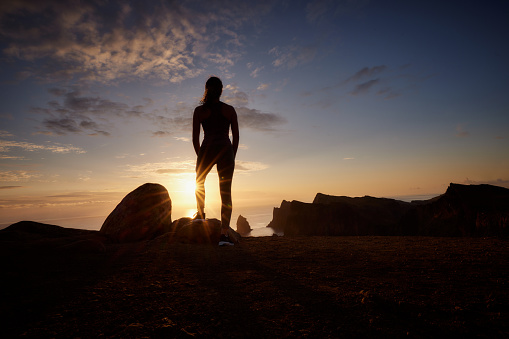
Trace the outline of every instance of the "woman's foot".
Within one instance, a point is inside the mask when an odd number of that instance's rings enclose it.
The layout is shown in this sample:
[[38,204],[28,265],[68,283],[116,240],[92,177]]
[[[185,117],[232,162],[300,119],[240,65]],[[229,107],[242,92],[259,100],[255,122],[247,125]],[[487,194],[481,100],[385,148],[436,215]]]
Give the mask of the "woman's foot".
[[234,246],[234,244],[231,240],[228,235],[221,234],[219,242],[219,246]]

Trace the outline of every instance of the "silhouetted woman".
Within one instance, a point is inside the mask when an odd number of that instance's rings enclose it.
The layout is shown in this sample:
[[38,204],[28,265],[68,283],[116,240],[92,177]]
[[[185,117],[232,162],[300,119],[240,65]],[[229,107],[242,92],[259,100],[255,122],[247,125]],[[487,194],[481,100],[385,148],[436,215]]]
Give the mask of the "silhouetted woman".
[[[192,135],[194,148],[197,155],[196,172],[196,196],[198,211],[196,218],[205,219],[204,207],[205,203],[205,178],[215,164],[217,167],[219,178],[220,193],[222,202],[221,209],[221,237],[219,245],[234,245],[228,236],[228,232],[232,211],[231,187],[235,164],[235,159],[239,142],[239,133],[237,115],[233,107],[220,101],[223,86],[221,80],[216,77],[211,77],[206,81],[204,95],[201,101],[202,105],[195,108],[193,116],[193,131]],[[204,129],[204,139],[200,146],[200,124]],[[231,143],[229,136],[230,126],[232,131],[233,139]]]

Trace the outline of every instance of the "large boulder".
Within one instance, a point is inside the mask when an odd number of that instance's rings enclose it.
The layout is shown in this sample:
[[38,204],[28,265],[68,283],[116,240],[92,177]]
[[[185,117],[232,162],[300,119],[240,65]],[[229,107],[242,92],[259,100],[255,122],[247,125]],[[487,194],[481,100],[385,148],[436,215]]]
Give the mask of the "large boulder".
[[150,183],[146,183],[128,194],[123,199],[110,214],[106,219],[99,232],[109,236],[112,240],[120,242],[131,242],[151,239],[170,230],[172,224],[171,219],[172,204],[167,189],[161,185]]
[[239,215],[236,225],[237,227],[237,232],[242,235],[246,235],[250,233],[252,230],[249,223],[246,218],[241,215]]

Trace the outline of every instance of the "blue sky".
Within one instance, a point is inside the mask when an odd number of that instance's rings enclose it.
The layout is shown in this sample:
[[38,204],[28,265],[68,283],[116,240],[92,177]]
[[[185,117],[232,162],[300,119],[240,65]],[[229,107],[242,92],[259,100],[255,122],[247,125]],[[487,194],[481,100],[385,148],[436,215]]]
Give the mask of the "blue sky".
[[[127,192],[146,182],[159,182],[169,190],[174,206],[173,219],[186,215],[194,209],[193,181],[195,155],[190,141],[192,110],[199,102],[207,76],[218,75],[225,85],[222,99],[235,107],[239,116],[241,144],[233,187],[234,215],[254,206],[278,206],[282,199],[311,201],[317,192],[336,195],[409,196],[442,194],[450,182],[509,186],[509,46],[509,6],[506,1],[258,1],[254,2],[234,1],[25,1],[0,4],[0,192],[1,224],[26,219],[44,220],[77,216],[106,216]],[[214,172],[207,180],[207,215],[219,215],[217,185]]]

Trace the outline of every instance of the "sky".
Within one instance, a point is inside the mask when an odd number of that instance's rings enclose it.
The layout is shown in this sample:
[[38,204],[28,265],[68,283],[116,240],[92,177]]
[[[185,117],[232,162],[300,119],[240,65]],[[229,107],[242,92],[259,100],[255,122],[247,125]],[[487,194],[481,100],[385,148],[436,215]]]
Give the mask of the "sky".
[[[38,221],[93,217],[96,229],[126,194],[148,181],[166,186],[173,203],[172,219],[190,215],[195,211],[194,182],[195,155],[191,141],[192,112],[199,103],[208,76],[220,76],[224,85],[222,100],[236,107],[240,128],[240,143],[233,182],[234,215],[249,215],[254,207],[264,207],[268,215],[284,200],[312,201],[316,193],[351,196],[400,197],[429,197],[444,193],[450,183],[509,186],[509,7],[508,1],[372,1],[366,0],[262,1],[93,1],[19,0],[0,3],[0,226],[27,219]],[[219,217],[218,175],[214,172],[207,177],[206,216]]]

